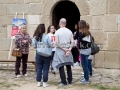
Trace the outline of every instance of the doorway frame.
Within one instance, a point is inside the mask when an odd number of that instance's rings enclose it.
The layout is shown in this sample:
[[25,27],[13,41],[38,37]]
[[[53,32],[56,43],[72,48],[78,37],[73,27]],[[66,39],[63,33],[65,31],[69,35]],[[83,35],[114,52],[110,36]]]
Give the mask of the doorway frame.
[[[44,1],[44,5],[43,6],[40,20],[41,22],[46,24],[47,27],[52,24],[52,13],[55,7],[59,2],[65,1],[67,0],[51,0],[51,3],[49,0],[45,0],[47,1]],[[81,16],[85,16],[90,14],[90,8],[88,2],[85,0],[68,0],[66,1],[70,1],[74,3],[75,3],[75,4],[77,7],[79,11]]]

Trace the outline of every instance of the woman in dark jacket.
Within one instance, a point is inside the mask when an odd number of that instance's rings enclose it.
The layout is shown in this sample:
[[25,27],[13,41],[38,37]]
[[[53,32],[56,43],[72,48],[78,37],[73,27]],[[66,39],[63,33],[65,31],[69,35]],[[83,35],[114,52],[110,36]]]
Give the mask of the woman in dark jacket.
[[88,62],[88,58],[91,53],[91,40],[90,36],[91,38],[89,30],[87,28],[87,23],[83,20],[81,20],[80,22],[79,20],[78,27],[79,32],[78,39],[79,46],[78,46],[80,50],[81,58],[82,59],[81,62],[83,69],[84,75],[84,79],[81,80],[80,83],[85,83],[83,84],[90,83],[89,80],[89,73]]

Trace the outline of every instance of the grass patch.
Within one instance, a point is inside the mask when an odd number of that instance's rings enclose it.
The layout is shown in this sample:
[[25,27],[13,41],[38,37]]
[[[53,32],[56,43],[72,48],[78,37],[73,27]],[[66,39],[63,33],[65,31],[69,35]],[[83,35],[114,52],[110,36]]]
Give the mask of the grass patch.
[[108,87],[97,84],[91,84],[88,86],[97,88],[99,89],[102,90],[109,90],[109,88]]
[[0,82],[0,86],[2,86],[6,84],[5,82]]
[[58,84],[58,82],[49,81],[49,84],[57,86]]
[[116,87],[113,87],[108,90],[120,90],[120,88]]
[[20,86],[17,84],[13,84],[15,83],[9,84],[6,82],[0,82],[0,87],[3,88],[1,87],[5,88],[9,88],[13,86]]

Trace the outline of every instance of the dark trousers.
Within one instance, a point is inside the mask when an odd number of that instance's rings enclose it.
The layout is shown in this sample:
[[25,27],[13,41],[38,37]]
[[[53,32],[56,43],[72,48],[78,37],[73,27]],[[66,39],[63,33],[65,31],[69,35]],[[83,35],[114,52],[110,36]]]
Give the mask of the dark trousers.
[[78,59],[79,53],[77,47],[73,47],[71,51],[72,51],[73,59],[74,59],[74,63],[79,62]]
[[92,60],[88,60],[88,67],[90,76],[92,76]]
[[88,62],[89,62],[88,57],[90,55],[85,55],[81,54],[81,59],[82,59],[81,63],[83,68],[84,76],[85,80],[88,81],[89,81],[89,75]]
[[64,69],[64,66],[60,67],[59,70],[61,80],[61,84],[62,83],[66,85],[68,80],[69,85],[70,84],[72,83],[72,73],[71,66],[69,65],[66,66],[67,71],[67,75],[68,75],[67,81],[66,82],[66,77]]
[[37,72],[37,77],[36,78],[37,82],[41,82],[42,76],[42,70],[43,72],[43,82],[47,82],[48,80],[49,66],[50,68],[51,57],[46,57],[40,56],[40,55],[36,53],[36,58]]
[[19,75],[20,73],[20,69],[19,71],[21,64],[21,59],[22,61],[22,73],[23,75],[26,74],[27,70],[26,71],[27,67],[28,55],[29,54],[23,54],[22,57],[16,57],[15,70],[15,75]]

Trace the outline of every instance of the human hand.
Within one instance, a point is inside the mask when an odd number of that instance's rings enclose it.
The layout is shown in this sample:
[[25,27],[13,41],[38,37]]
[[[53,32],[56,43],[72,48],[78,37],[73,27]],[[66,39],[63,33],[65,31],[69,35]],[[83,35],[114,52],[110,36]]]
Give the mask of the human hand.
[[69,56],[70,55],[70,51],[67,51],[65,55],[65,56]]
[[29,41],[27,40],[23,40],[23,44],[24,42],[25,44]]

